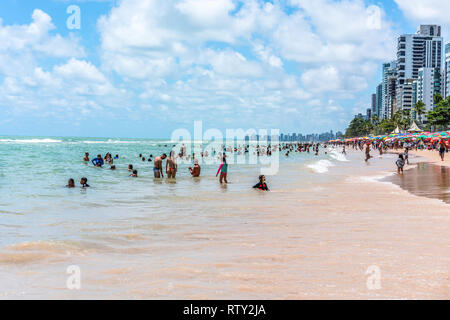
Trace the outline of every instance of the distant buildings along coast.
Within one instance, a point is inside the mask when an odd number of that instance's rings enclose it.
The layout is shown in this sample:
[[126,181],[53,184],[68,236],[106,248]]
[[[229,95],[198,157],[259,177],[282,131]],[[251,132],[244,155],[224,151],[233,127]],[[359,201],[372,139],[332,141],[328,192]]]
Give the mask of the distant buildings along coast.
[[[422,101],[427,112],[435,107],[433,98],[435,94],[441,94],[443,98],[450,96],[450,43],[443,45],[444,41],[441,35],[441,25],[419,25],[416,34],[403,34],[398,37],[396,59],[382,64],[382,76],[381,83],[376,87],[375,92],[371,96],[371,104],[365,115],[359,114],[355,116],[370,119],[375,115],[380,119],[390,119],[399,110],[408,110],[413,111],[416,103]],[[417,119],[415,113],[411,112],[412,119]],[[423,115],[421,120],[426,121]]]

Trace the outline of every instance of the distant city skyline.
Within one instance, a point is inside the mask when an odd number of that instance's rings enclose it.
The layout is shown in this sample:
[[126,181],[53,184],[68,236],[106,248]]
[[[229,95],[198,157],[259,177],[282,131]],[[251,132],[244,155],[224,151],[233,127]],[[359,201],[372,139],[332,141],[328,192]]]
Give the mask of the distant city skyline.
[[[278,129],[282,132],[316,132],[343,131],[356,113],[380,113],[379,85],[382,78],[382,63],[397,60],[398,36],[414,33],[418,25],[434,24],[440,26],[442,39],[450,41],[449,2],[442,0],[419,1],[415,0],[351,0],[345,1],[323,0],[308,1],[302,0],[279,1],[249,0],[146,0],[61,0],[25,1],[5,0],[0,2],[0,135],[164,138],[180,127],[190,130],[195,120],[202,120],[205,127],[224,131],[228,128]],[[450,54],[442,54],[442,69],[450,70]],[[450,78],[441,77],[444,93]],[[431,73],[425,70],[427,80]]]

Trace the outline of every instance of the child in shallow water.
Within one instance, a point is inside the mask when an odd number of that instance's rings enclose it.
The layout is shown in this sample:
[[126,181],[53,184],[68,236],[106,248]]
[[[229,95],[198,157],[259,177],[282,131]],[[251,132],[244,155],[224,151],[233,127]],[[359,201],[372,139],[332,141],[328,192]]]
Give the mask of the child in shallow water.
[[132,174],[130,174],[130,177],[138,177],[138,171],[137,170],[133,170]]
[[259,178],[259,183],[258,183],[252,187],[257,189],[265,191],[269,191],[269,189],[266,183],[266,179],[264,175],[260,175]]
[[68,188],[74,188],[75,186],[74,179],[70,178],[68,181],[68,184],[65,186]]
[[83,189],[84,188],[90,187],[87,183],[88,179],[84,177],[82,179],[81,177],[80,183]]
[[399,157],[396,162],[397,168],[398,175],[399,174],[403,174],[403,168],[405,164],[405,161],[402,153],[401,155],[400,153]]

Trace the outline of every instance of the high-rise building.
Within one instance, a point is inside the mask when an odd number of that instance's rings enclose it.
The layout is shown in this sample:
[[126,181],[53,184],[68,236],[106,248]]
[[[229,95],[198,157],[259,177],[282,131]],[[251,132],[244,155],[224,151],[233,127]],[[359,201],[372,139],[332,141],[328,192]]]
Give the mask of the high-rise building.
[[411,110],[414,106],[416,102],[415,99],[416,96],[417,80],[413,79],[406,79],[402,86],[398,87],[396,91],[396,102],[392,110],[390,117],[398,110]]
[[445,66],[443,72],[443,96],[445,97],[449,97],[450,95],[450,43],[447,43],[445,47]]
[[426,111],[432,110],[433,106],[433,82],[434,68],[420,68],[419,71],[419,77],[417,81],[417,101],[422,101],[425,105]]
[[393,103],[395,102],[396,93],[395,88],[396,90],[396,83],[392,84],[393,81],[397,82],[397,66],[396,61],[391,61],[383,64],[382,75],[382,81],[381,96],[382,94],[381,103],[381,108],[379,118],[391,118],[392,114]]
[[374,94],[372,94],[371,99],[372,97],[371,102],[371,114],[372,116],[376,114],[377,110],[377,97],[376,93]]
[[442,44],[443,40],[441,36],[441,27],[437,25],[420,25],[416,33],[414,34],[404,34],[398,37],[397,58],[397,67],[398,71],[397,80],[397,86],[400,87],[405,83],[407,79],[417,79],[419,69],[423,67],[430,68],[436,68],[441,70],[442,58]]
[[376,109],[375,113],[379,118],[381,117],[382,103],[382,97],[383,99],[382,92],[382,85],[383,85],[382,83],[377,86],[376,95]]

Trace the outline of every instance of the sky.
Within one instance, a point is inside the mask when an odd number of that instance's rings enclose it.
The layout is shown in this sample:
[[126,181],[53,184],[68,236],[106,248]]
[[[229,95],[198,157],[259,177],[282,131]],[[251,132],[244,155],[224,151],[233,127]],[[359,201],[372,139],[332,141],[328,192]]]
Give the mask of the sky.
[[133,137],[160,138],[170,137],[173,130],[185,128],[192,132],[195,121],[203,121],[203,129],[277,129],[285,133],[305,133],[343,130],[356,113],[365,113],[371,102],[371,96],[381,79],[381,63],[395,58],[397,35],[416,32],[418,24],[441,24],[445,43],[450,41],[450,0],[341,0],[242,0],[1,0],[0,5],[0,135],[47,136]]

